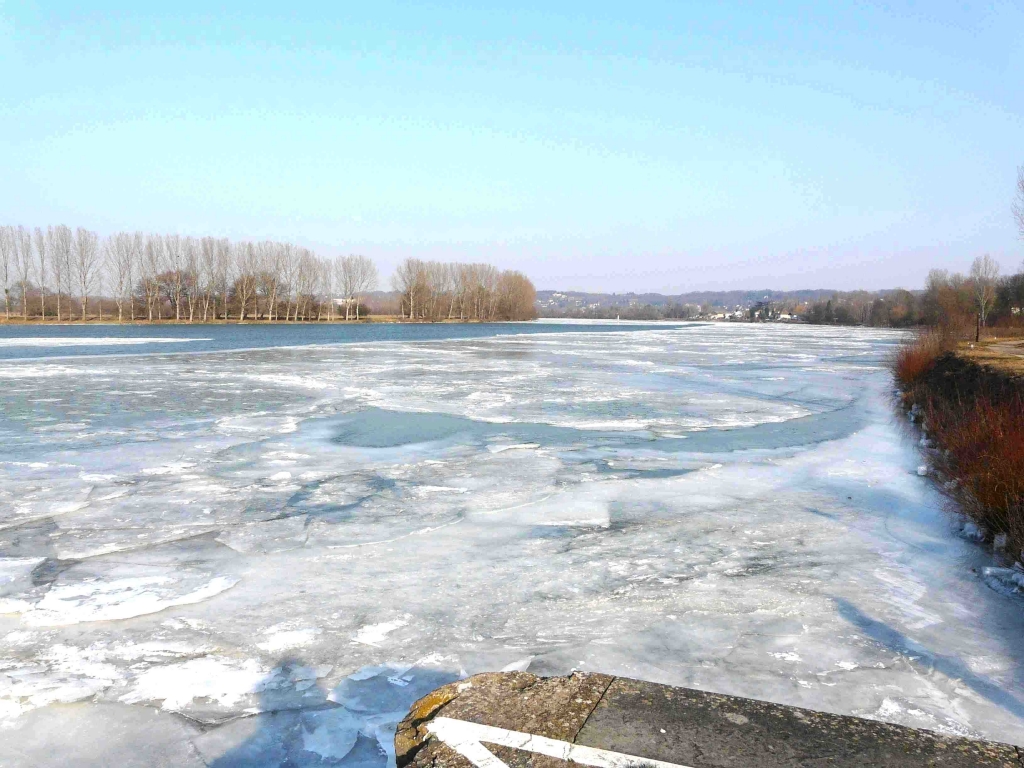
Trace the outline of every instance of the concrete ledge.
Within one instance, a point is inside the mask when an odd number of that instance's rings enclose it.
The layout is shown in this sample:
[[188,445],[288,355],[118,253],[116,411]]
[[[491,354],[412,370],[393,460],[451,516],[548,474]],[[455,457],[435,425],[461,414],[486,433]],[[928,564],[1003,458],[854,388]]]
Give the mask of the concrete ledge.
[[442,687],[417,702],[397,730],[395,741],[398,768],[502,768],[555,768],[569,761],[604,768],[634,768],[645,764],[686,768],[780,768],[859,767],[1024,768],[1024,750],[1010,745],[949,737],[926,731],[759,701],[594,674],[575,673],[567,677],[541,678],[524,672],[483,674]]

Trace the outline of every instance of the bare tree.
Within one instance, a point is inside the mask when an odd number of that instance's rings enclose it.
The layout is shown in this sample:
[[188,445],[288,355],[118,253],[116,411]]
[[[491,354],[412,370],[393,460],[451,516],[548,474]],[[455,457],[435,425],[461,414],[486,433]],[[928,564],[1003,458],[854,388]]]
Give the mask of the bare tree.
[[214,280],[221,296],[224,321],[228,320],[230,315],[228,300],[234,264],[233,250],[230,242],[226,239],[216,240],[215,250]]
[[[315,258],[315,265],[314,299],[316,304],[317,314],[317,321],[323,320],[323,311],[325,304],[332,300],[331,295],[332,270],[329,261],[325,259]],[[326,296],[328,301],[324,301]]]
[[83,323],[86,319],[88,304],[88,296],[95,284],[98,262],[98,238],[96,234],[83,228],[79,227],[76,231],[73,268],[81,303],[81,316]]
[[466,319],[483,321],[493,319],[499,275],[498,271],[495,267],[485,264],[471,264],[466,266],[463,279],[463,290],[465,294],[466,309],[464,313]]
[[311,305],[315,299],[320,280],[320,266],[314,253],[308,249],[302,248],[297,251],[296,286],[296,307],[295,311],[296,321],[301,314],[303,320],[308,321],[311,315]]
[[475,320],[483,319],[482,314],[484,307],[484,297],[485,293],[484,278],[486,270],[485,265],[479,264],[469,264],[467,268],[467,285],[466,289],[467,295],[466,300],[468,307],[466,313],[466,319]]
[[187,303],[188,311],[188,323],[194,323],[195,312],[200,300],[199,269],[200,250],[199,245],[193,237],[185,237],[182,242],[184,266],[184,271],[180,281],[182,292]]
[[442,309],[445,303],[445,296],[447,288],[447,282],[448,270],[443,263],[435,261],[426,262],[424,269],[425,279],[425,294],[423,304],[423,314],[425,318],[434,321],[441,319]]
[[168,269],[165,287],[169,298],[174,307],[176,321],[181,321],[181,306],[183,295],[185,275],[187,267],[186,261],[185,244],[182,236],[176,235],[167,235],[164,239],[165,257]]
[[50,244],[52,239],[52,235],[43,232],[42,228],[36,227],[34,233],[37,262],[36,262],[40,295],[40,311],[41,319],[45,321],[46,315],[45,303],[46,297],[46,290],[47,268],[49,261],[49,252],[51,248]]
[[97,316],[99,321],[102,322],[104,318],[103,311],[103,298],[106,285],[107,272],[104,266],[104,261],[102,247],[97,236],[97,267],[95,273],[95,279],[91,291],[95,298]]
[[312,254],[308,249],[300,248],[296,254],[296,263],[293,288],[295,305],[293,319],[298,322],[300,315],[305,319],[305,310],[308,299]]
[[1018,229],[1020,237],[1024,240],[1024,166],[1020,166],[1018,169],[1016,189],[1016,193],[1013,205],[1013,213]]
[[392,279],[392,287],[401,294],[400,312],[404,317],[405,307],[408,307],[409,319],[416,319],[418,310],[422,316],[422,304],[427,287],[426,272],[426,264],[418,259],[407,258],[397,267]]
[[217,244],[215,239],[211,237],[203,237],[199,244],[199,249],[197,275],[198,286],[200,294],[200,301],[202,308],[202,322],[208,322],[209,308],[217,290],[216,267],[216,258]]
[[[341,298],[345,305],[345,321],[350,320],[350,310],[352,297],[354,293],[354,275],[351,262],[352,256],[340,256],[333,262],[334,282],[336,289],[341,293]],[[334,298],[332,294],[331,303],[334,304]]]
[[373,262],[368,257],[360,255],[349,256],[350,261],[351,283],[351,296],[355,304],[355,319],[359,321],[360,303],[363,294],[376,289],[378,282],[378,272]]
[[339,296],[345,304],[345,320],[349,320],[349,313],[346,289],[347,288],[346,279],[345,257],[339,256],[330,261],[329,265],[330,271],[330,289],[328,293],[329,299],[329,320],[333,320],[334,310],[337,303]]
[[109,236],[104,242],[102,250],[103,254],[104,267],[110,275],[110,286],[114,294],[114,299],[118,317],[118,323],[123,322],[124,289],[124,271],[119,269],[117,248],[119,239],[124,233],[118,233],[117,235]]
[[131,249],[129,261],[128,295],[129,299],[129,322],[134,322],[136,318],[135,305],[136,294],[135,287],[136,283],[143,271],[143,262],[145,251],[145,237],[142,232],[137,231],[131,234]]
[[999,274],[999,265],[987,254],[975,259],[971,266],[970,275],[973,286],[980,328],[986,325],[988,313],[996,298],[996,290]]
[[14,228],[8,225],[0,227],[0,279],[2,279],[4,292],[6,320],[10,322],[10,308],[11,298],[10,291],[12,274],[16,273],[15,262],[16,257]]
[[15,231],[15,245],[17,256],[17,274],[20,287],[22,306],[22,318],[28,320],[28,297],[33,265],[32,250],[32,239],[30,231],[23,226],[19,226]]
[[456,274],[455,281],[455,287],[456,299],[459,309],[459,316],[460,320],[466,320],[469,308],[470,295],[474,281],[475,265],[460,263],[455,265]]
[[107,240],[104,249],[107,271],[110,277],[118,314],[118,322],[122,323],[124,319],[124,311],[125,303],[129,302],[130,306],[129,317],[133,317],[134,311],[132,300],[134,292],[133,274],[137,241],[142,239],[138,233],[132,234],[125,232],[121,232],[114,235]]
[[140,272],[143,292],[147,310],[147,317],[151,323],[154,319],[154,308],[159,321],[161,313],[160,308],[159,277],[164,268],[164,248],[163,239],[157,235],[149,235],[146,239],[145,247]]
[[57,321],[61,321],[61,296],[71,276],[71,269],[73,245],[74,241],[71,229],[65,225],[56,225],[52,231],[52,247],[51,254],[57,292],[57,303],[56,307]]
[[251,242],[238,243],[234,248],[236,271],[235,291],[240,307],[239,322],[244,322],[248,303],[256,294],[257,283],[258,259],[255,247]]
[[[291,317],[293,298],[297,299],[296,291],[298,279],[299,252],[290,249],[287,259],[283,260],[281,278],[281,288],[285,297],[285,321],[287,322]],[[296,301],[296,312],[297,310],[297,300]]]
[[271,285],[272,289],[271,296],[272,314],[271,319],[279,322],[279,312],[280,297],[286,264],[294,259],[293,246],[285,243],[276,243],[271,266]]
[[501,273],[498,280],[496,288],[497,300],[495,305],[497,313],[495,319],[506,320],[528,320],[536,318],[536,291],[531,281],[520,272],[508,270]]
[[263,241],[256,247],[257,293],[262,295],[265,300],[267,322],[273,321],[276,306],[278,302],[278,294],[281,281],[281,275],[282,259],[284,258],[285,246],[279,243],[268,241]]
[[449,263],[444,265],[446,270],[445,281],[447,288],[446,300],[448,305],[447,314],[447,320],[453,320],[456,306],[459,300],[461,277],[460,264],[454,263]]
[[[5,316],[9,319],[20,295],[22,316],[28,318],[33,275],[38,275],[40,317],[46,319],[48,294],[55,293],[57,322],[64,321],[64,308],[84,322],[92,315],[104,320],[104,295],[115,302],[118,323],[135,321],[137,300],[145,305],[145,316],[151,321],[162,321],[166,305],[173,305],[174,319],[191,323],[222,317],[229,320],[237,305],[238,320],[279,321],[282,308],[285,321],[332,321],[339,317],[337,300],[342,297],[346,306],[345,319],[360,319],[363,294],[377,287],[378,275],[372,260],[356,254],[334,259],[320,258],[310,250],[279,242],[235,243],[222,239],[120,232],[103,241],[84,227],[74,231],[62,225],[31,230],[13,226],[0,227],[0,278],[3,282]],[[438,320],[466,314],[469,294],[462,265],[407,259],[392,280],[402,293],[399,312],[413,319]],[[480,288],[476,303],[496,301],[478,278],[489,269],[477,264],[475,273]],[[80,313],[72,297],[80,301]]]

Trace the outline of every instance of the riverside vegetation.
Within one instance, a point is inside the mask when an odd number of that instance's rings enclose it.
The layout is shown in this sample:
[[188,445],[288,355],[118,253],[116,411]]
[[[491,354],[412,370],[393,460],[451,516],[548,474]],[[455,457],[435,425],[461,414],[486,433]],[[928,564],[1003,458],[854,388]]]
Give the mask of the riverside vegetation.
[[[924,433],[922,441],[941,488],[956,510],[974,522],[964,529],[974,537],[988,542],[1014,560],[1024,561],[1024,359],[1024,341],[1005,338],[1013,333],[1005,328],[981,338],[979,342],[966,341],[948,326],[940,325],[917,334],[896,350],[890,365],[899,388],[901,404]],[[1024,587],[1024,574],[1006,573],[1011,588],[1018,592]]]
[[307,248],[279,242],[234,242],[221,238],[119,232],[105,239],[86,229],[61,225],[45,228],[0,226],[0,280],[3,290],[3,320],[64,322],[113,319],[119,322],[213,322],[220,321],[313,322],[359,320],[371,313],[409,321],[511,321],[535,318],[535,287],[525,275],[514,271],[501,271],[488,264],[445,263],[408,258],[396,269],[390,294],[373,293],[378,286],[378,269],[368,257],[357,255],[322,257]]
[[[899,389],[901,402],[927,435],[921,439],[944,491],[957,509],[972,520],[971,532],[1018,561],[1014,570],[1003,569],[1002,581],[1014,591],[1024,591],[1024,495],[1024,270],[1001,279],[997,265],[986,256],[975,260],[968,276],[932,271],[920,303],[926,328],[897,349],[890,366]],[[1019,168],[1012,215],[1024,240],[1024,167]]]

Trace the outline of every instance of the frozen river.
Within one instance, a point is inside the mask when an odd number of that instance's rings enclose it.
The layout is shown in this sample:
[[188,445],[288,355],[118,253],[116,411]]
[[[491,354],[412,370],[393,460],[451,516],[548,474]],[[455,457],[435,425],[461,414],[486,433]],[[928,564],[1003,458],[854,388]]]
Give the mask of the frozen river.
[[915,472],[921,460],[892,413],[883,362],[897,335],[864,329],[729,325],[623,326],[400,326],[386,331],[183,327],[0,329],[0,764],[322,765],[386,766],[394,726],[413,700],[442,683],[484,670],[523,669],[542,674],[598,671],[1024,744],[1024,614],[1020,602],[989,589],[978,575],[986,553],[954,535],[932,483]]

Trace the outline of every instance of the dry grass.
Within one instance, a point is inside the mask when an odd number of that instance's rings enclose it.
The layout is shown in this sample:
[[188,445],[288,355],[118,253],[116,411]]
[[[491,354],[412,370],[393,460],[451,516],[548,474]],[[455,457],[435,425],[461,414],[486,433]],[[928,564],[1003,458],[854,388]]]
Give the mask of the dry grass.
[[938,331],[924,331],[898,346],[890,362],[890,367],[897,382],[904,391],[910,389],[927,373],[931,371],[940,355],[950,349],[950,343],[947,337]]
[[946,490],[964,512],[991,534],[1007,534],[1013,546],[1011,551],[1016,554],[1024,550],[1024,399],[1019,394],[1013,398],[995,400],[985,395],[957,404],[940,397],[927,398],[922,406],[925,422],[933,439],[941,449],[933,461],[947,481]]
[[1024,341],[994,337],[977,344],[963,342],[958,346],[957,353],[976,363],[1002,372],[1012,376],[1019,376],[1024,375]]

